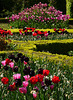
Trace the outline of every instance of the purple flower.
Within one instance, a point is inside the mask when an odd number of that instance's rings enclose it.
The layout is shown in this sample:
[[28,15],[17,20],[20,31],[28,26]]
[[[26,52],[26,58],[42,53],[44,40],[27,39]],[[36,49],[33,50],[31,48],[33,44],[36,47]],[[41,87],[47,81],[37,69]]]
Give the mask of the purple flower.
[[30,74],[30,67],[26,67],[23,71],[24,74],[26,75]]
[[36,90],[36,92],[39,91],[38,87],[36,86],[34,86],[33,90]]
[[50,88],[52,91],[54,87],[54,85],[51,85]]
[[16,67],[12,68],[13,72],[17,72],[18,70],[18,66],[14,66]]
[[17,54],[18,58],[21,58],[23,54],[21,53],[19,53]]
[[9,59],[14,59],[15,57],[15,56],[11,54],[11,55],[8,56]]
[[18,87],[22,85],[22,83],[21,79],[16,79],[15,82],[16,87]]
[[8,70],[9,67],[7,65],[3,67],[5,68],[3,69]]
[[42,80],[41,85],[44,86],[44,82]]
[[45,83],[47,86],[51,85],[51,82],[53,82],[47,79],[45,79]]
[[39,69],[38,70],[38,74],[43,74],[43,69],[41,68]]

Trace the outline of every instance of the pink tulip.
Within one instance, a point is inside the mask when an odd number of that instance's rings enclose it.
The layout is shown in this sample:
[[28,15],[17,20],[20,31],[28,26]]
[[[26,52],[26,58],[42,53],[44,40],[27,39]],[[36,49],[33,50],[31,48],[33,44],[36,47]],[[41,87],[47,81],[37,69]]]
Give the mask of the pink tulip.
[[25,87],[21,87],[23,88],[19,88],[20,93],[22,93],[26,94],[27,92],[27,88]]
[[23,76],[26,81],[27,81],[31,78],[30,77],[29,75],[24,75],[26,76]]
[[7,18],[8,17],[4,18],[7,19]]
[[23,87],[27,87],[29,83],[27,82],[29,81],[23,81]]
[[14,74],[13,77],[15,80],[18,79],[19,79],[21,78],[21,74],[17,73],[18,74]]
[[24,61],[25,66],[26,64],[28,63]]
[[22,32],[20,32],[20,35],[22,35]]
[[48,35],[48,34],[47,32],[46,34],[43,35],[47,37]]
[[9,63],[9,64],[12,69],[14,67],[14,63],[12,62]]
[[4,67],[6,65],[6,61],[5,60],[1,62]]
[[36,100],[37,94],[36,93],[33,93],[33,96]]

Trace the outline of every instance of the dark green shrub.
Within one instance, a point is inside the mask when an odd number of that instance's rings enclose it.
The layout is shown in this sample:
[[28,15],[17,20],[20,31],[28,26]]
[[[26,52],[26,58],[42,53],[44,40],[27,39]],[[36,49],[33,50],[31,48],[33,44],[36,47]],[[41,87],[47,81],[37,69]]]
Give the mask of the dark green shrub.
[[[72,50],[73,52],[73,43],[50,43],[48,44],[38,44],[40,45],[36,44],[36,46],[38,51],[49,51],[50,53],[57,54],[55,53],[60,54],[68,55],[68,52]],[[43,47],[44,47],[44,48],[43,49]]]

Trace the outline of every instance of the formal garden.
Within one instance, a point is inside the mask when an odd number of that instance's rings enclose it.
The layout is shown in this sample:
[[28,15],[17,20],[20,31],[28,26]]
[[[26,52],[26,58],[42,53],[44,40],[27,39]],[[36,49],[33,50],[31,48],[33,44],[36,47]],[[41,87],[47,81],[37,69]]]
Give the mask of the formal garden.
[[1,5],[2,5],[0,13],[0,64],[0,100],[73,100],[73,7],[72,3],[73,4],[72,0],[65,0],[63,3],[63,0],[46,0],[48,1],[42,0],[16,0],[18,1],[13,0],[5,2],[5,0],[1,1]]

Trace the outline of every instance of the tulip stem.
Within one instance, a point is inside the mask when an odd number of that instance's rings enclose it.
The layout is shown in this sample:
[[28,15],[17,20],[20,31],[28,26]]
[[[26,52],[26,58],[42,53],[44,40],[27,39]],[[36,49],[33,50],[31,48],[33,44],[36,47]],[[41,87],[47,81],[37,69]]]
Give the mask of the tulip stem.
[[58,82],[57,84],[57,100],[59,100],[59,96],[58,89]]
[[45,100],[45,90],[44,92],[44,100]]

